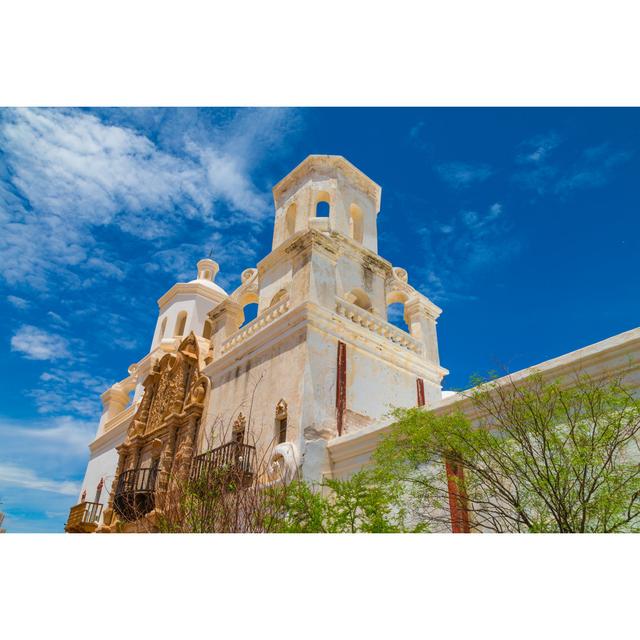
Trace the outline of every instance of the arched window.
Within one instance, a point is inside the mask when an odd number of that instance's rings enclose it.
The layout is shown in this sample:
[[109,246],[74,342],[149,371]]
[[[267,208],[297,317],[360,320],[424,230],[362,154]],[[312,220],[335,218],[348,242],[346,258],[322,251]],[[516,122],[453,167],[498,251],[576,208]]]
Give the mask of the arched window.
[[372,307],[370,299],[367,293],[362,290],[363,289],[355,288],[345,295],[345,299],[349,302],[367,311],[372,311]]
[[184,335],[186,325],[187,317],[187,311],[181,311],[178,315],[176,321],[174,336],[180,336]]
[[206,339],[210,339],[211,338],[212,330],[212,324],[210,320],[206,320],[204,324],[202,336]]
[[294,203],[288,207],[285,218],[286,233],[287,237],[291,236],[295,233],[297,210],[297,205]]
[[363,214],[361,209],[357,205],[353,204],[350,206],[349,213],[350,237],[357,242],[362,243],[364,234]]
[[165,335],[167,322],[167,317],[165,317],[162,321],[160,329],[159,337],[159,341],[163,339]]
[[287,441],[287,431],[288,409],[287,404],[282,398],[276,406],[275,415],[275,423],[276,431],[275,436],[277,444],[281,444]]
[[287,295],[287,293],[286,289],[280,289],[272,298],[269,306],[273,306],[278,303],[282,301]]
[[319,192],[317,195],[316,201],[315,216],[316,218],[329,217],[330,213],[330,195],[326,192]]

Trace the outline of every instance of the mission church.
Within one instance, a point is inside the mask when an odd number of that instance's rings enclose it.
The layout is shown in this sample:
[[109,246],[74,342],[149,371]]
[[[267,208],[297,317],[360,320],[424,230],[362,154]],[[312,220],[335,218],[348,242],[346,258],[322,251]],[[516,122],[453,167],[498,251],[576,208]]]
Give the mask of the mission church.
[[[188,477],[194,468],[235,466],[254,482],[287,481],[297,475],[312,483],[333,477],[347,477],[366,464],[388,422],[389,408],[425,405],[437,412],[470,409],[463,395],[442,392],[442,381],[448,371],[440,365],[436,325],[442,310],[409,284],[408,271],[387,261],[378,252],[377,222],[381,201],[381,187],[341,156],[310,155],[273,188],[275,214],[272,249],[257,265],[242,272],[240,286],[228,294],[215,281],[220,266],[212,259],[199,260],[195,280],[176,284],[158,300],[158,318],[148,354],[128,368],[128,376],[102,393],[103,412],[94,441],[89,445],[90,457],[78,504],[72,507],[65,530],[75,532],[136,530],[136,521],[143,517],[153,531],[154,516],[161,512],[174,479]],[[636,329],[537,366],[536,370],[553,377],[578,365],[584,370],[619,369],[640,349],[640,330]],[[389,322],[389,307],[399,302],[403,307],[408,333]],[[257,303],[256,319],[244,323],[244,308]],[[265,459],[264,478],[255,478],[255,461]],[[629,375],[638,381],[637,367]],[[525,378],[530,370],[514,374]]]

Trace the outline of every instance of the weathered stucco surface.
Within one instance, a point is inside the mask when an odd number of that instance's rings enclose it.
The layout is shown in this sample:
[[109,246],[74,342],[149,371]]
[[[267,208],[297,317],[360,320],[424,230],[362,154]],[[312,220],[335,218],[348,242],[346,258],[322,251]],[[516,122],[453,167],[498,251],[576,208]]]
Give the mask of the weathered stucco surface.
[[[158,300],[159,312],[150,352],[129,368],[129,375],[103,394],[104,411],[91,452],[83,487],[91,497],[101,477],[109,487],[116,473],[116,446],[121,445],[143,395],[144,383],[157,362],[167,353],[175,353],[186,336],[193,334],[197,342],[202,374],[210,380],[196,442],[197,454],[230,441],[233,423],[242,415],[247,424],[246,441],[257,446],[258,456],[270,454],[280,434],[278,416],[286,415],[286,440],[278,451],[309,480],[318,481],[327,475],[347,476],[367,462],[375,443],[385,428],[385,416],[391,407],[417,405],[417,384],[423,384],[426,404],[439,410],[466,409],[459,395],[442,400],[441,381],[447,372],[439,363],[436,323],[441,310],[409,284],[407,272],[377,255],[377,220],[381,199],[381,188],[341,156],[310,156],[274,187],[275,218],[272,251],[256,265],[243,271],[239,287],[229,295],[214,283],[218,265],[211,258],[199,261],[197,278],[188,283],[178,283]],[[338,344],[346,345],[345,404],[340,435],[337,405]],[[403,304],[410,335],[387,322],[387,306],[399,302]],[[244,325],[244,306],[258,303],[257,318]],[[597,350],[600,368],[611,366],[608,348]],[[317,203],[329,203],[329,217],[316,218]],[[637,355],[637,334],[623,338],[632,341]],[[140,464],[148,463],[151,454],[144,450]]]

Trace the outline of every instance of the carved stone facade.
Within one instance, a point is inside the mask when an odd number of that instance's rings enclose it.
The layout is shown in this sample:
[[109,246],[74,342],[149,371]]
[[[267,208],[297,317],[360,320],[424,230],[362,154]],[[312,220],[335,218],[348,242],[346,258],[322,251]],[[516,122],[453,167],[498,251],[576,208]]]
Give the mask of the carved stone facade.
[[118,448],[118,462],[115,477],[101,532],[139,530],[154,530],[172,490],[188,476],[196,445],[198,429],[202,420],[210,380],[201,373],[202,364],[197,337],[192,332],[180,345],[175,353],[167,353],[156,363],[144,381],[144,394],[127,432],[124,442]]

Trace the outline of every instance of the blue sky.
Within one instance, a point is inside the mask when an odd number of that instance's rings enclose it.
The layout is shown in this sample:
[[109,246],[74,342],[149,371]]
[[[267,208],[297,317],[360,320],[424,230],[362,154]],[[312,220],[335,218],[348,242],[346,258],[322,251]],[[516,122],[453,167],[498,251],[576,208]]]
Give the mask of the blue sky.
[[75,502],[100,412],[99,394],[147,351],[155,323],[157,298],[177,280],[194,278],[195,261],[211,252],[222,267],[217,282],[233,290],[243,269],[254,265],[270,248],[273,212],[270,188],[310,153],[342,154],[382,186],[382,207],[378,222],[380,255],[408,270],[410,282],[444,308],[438,327],[442,364],[451,371],[444,388],[464,388],[472,374],[497,369],[518,370],[637,326],[639,313],[640,109],[378,108],[260,109],[180,109],[0,109],[0,304],[4,377],[0,390],[0,499],[9,531],[61,531],[70,505]]

